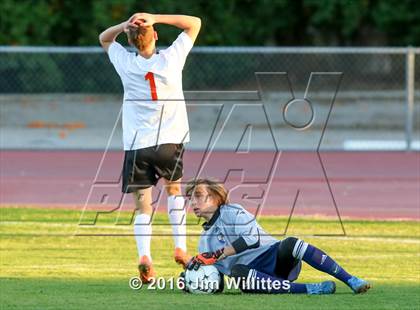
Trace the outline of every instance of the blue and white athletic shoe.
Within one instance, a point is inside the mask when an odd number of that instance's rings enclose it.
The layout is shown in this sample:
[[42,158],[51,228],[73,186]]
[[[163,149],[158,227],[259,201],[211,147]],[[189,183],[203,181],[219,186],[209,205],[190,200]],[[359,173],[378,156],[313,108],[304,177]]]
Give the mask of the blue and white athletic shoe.
[[308,294],[313,295],[331,294],[335,293],[336,287],[336,286],[335,282],[331,281],[323,281],[325,282],[310,284],[306,284],[307,292]]
[[368,291],[371,287],[371,285],[366,281],[362,279],[352,276],[347,282],[350,287],[354,292],[356,294],[364,293]]

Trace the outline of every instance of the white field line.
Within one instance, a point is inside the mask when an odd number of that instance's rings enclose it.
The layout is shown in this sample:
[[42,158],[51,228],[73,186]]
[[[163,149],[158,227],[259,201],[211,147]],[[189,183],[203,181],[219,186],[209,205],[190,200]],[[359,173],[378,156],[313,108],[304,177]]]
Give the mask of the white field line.
[[420,244],[420,239],[414,239],[420,237],[416,236],[412,238],[399,238],[398,236],[392,237],[368,237],[346,236],[341,237],[333,236],[309,236],[309,235],[306,237],[311,238],[320,239],[337,240],[348,241],[352,240],[359,241],[364,241],[375,242],[379,241],[384,242],[394,242],[414,244]]
[[[80,225],[77,223],[73,224],[65,223],[50,223],[36,222],[24,221],[26,222],[18,221],[6,221],[0,223],[0,227],[5,226],[20,226],[23,228],[28,228],[28,225],[34,225],[44,227],[50,227],[67,228],[77,229],[79,233],[84,233],[90,230],[90,231],[106,229],[112,230],[125,231],[128,233],[132,233],[133,225]],[[170,224],[153,224],[158,233],[168,233],[172,234],[172,228]],[[197,229],[193,229],[194,223],[187,226],[188,230],[193,233],[201,233],[201,226]],[[40,232],[37,231],[35,232],[31,232],[36,234]],[[102,231],[102,233],[106,233],[106,231]],[[44,234],[48,236],[48,232]]]
[[[1,222],[0,226],[26,226],[28,224],[33,224],[46,227],[78,228],[78,233],[86,233],[89,231],[95,232],[95,230],[104,229],[108,229],[121,231],[125,231],[128,235],[132,235],[132,225],[112,225],[96,226],[92,225],[80,226],[77,224],[72,224],[64,223],[60,224],[56,223],[24,222],[18,221],[8,221],[6,222]],[[340,240],[345,241],[352,241],[385,242],[395,242],[396,240],[400,243],[413,244],[420,244],[420,236],[413,236],[413,238],[401,238],[397,236],[393,237],[380,237],[336,236],[316,236],[308,234],[295,234],[298,236],[314,239]],[[172,233],[172,229],[170,225],[163,225],[168,228],[164,228],[160,227],[154,231],[159,234],[163,233],[167,233],[169,237]],[[192,229],[187,226],[187,230],[191,233],[197,234],[201,232],[201,229]],[[102,234],[110,234],[113,232],[99,231],[97,233],[99,237]],[[39,232],[37,231],[30,233],[39,234]],[[48,236],[49,232],[42,235]]]
[[[97,229],[101,228],[116,229],[128,230],[128,229],[132,230],[132,225],[99,225],[80,225],[77,223],[73,224],[65,223],[54,223],[36,222],[24,221],[26,222],[20,221],[6,221],[0,223],[0,227],[3,226],[17,226],[22,225],[20,226],[33,225],[37,225],[47,227],[69,227],[73,228],[76,227],[81,227],[84,229]],[[170,223],[153,223],[151,224],[157,227],[163,226],[161,227],[171,227]],[[187,228],[194,225],[195,224],[188,224]]]
[[[404,150],[407,148],[407,144],[405,140],[346,140],[343,144],[344,150]],[[411,142],[411,146],[412,150],[420,150],[420,140],[415,140]]]

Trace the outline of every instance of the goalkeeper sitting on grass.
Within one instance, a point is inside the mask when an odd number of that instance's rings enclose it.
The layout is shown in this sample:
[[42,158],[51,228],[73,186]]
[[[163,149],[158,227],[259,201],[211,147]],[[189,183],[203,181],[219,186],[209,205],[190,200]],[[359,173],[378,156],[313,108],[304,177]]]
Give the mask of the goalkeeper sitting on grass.
[[[336,285],[333,281],[310,284],[294,283],[299,274],[302,260],[316,269],[329,274],[349,286],[356,293],[364,293],[370,288],[370,284],[363,280],[350,274],[328,255],[314,246],[294,237],[289,237],[280,241],[266,233],[256,221],[253,215],[239,205],[229,203],[227,197],[227,191],[222,185],[208,179],[200,179],[189,182],[185,193],[191,200],[191,207],[197,217],[203,217],[206,221],[203,225],[204,230],[199,241],[199,254],[192,258],[188,264],[187,269],[198,269],[200,265],[213,265],[222,273],[234,278],[242,283],[240,287],[243,292],[252,293],[266,293],[279,294],[283,293],[322,294],[334,294]],[[290,281],[290,284],[276,288],[268,288],[264,286],[247,286],[242,284],[261,281],[267,283]]]

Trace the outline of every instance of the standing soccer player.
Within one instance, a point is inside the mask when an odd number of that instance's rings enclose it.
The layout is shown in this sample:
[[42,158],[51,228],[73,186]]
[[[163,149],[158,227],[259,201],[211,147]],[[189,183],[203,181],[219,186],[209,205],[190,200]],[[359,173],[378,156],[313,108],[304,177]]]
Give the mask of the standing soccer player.
[[[194,257],[187,266],[187,269],[198,269],[200,265],[214,265],[222,273],[236,279],[240,284],[239,288],[245,293],[270,293],[275,294],[288,293],[319,294],[334,294],[336,284],[332,281],[326,281],[319,283],[293,283],[299,276],[302,260],[317,270],[326,273],[345,283],[356,293],[365,293],[370,287],[370,283],[350,274],[326,253],[314,246],[294,237],[289,237],[280,241],[266,233],[251,214],[238,204],[228,203],[227,192],[222,185],[207,179],[199,179],[188,183],[186,191],[186,195],[191,197],[191,206],[196,216],[206,218],[199,243],[199,254]],[[276,283],[281,285],[269,287],[268,283]]]
[[[182,86],[182,71],[187,57],[200,30],[201,20],[197,17],[181,15],[155,15],[144,13],[136,13],[128,20],[105,30],[99,35],[99,40],[121,79],[124,90],[123,115],[123,138],[125,154],[123,169],[122,193],[133,193],[137,211],[134,223],[134,230],[139,257],[140,278],[146,284],[155,276],[150,249],[152,230],[151,223],[152,205],[152,186],[156,185],[159,179],[163,177],[168,197],[168,214],[172,225],[175,248],[174,258],[177,263],[185,266],[191,257],[187,254],[184,198],[182,197],[180,183],[183,172],[183,144],[189,141],[189,128]],[[183,30],[171,46],[158,52],[155,50],[158,37],[153,25],[158,23],[172,25]],[[123,31],[127,34],[129,44],[136,48],[136,53],[129,52],[114,39]]]

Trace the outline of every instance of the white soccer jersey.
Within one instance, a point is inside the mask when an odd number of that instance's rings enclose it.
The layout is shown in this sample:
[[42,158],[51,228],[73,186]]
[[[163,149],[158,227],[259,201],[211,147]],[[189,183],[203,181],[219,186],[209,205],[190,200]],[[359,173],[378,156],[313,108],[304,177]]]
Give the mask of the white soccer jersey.
[[134,150],[167,143],[185,143],[189,141],[189,127],[182,87],[182,72],[186,58],[193,45],[191,38],[183,31],[177,38],[172,45],[147,59],[128,51],[118,43],[114,42],[109,46],[108,53],[110,59],[121,79],[124,90],[123,112],[122,121],[124,150]]

